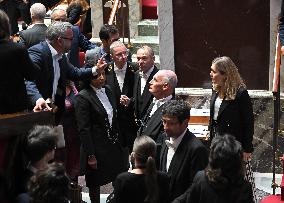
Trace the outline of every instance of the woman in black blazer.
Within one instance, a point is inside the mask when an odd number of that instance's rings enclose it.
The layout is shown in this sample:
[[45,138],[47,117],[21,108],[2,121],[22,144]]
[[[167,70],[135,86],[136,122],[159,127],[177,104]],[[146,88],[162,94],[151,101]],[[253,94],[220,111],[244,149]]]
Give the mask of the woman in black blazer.
[[92,203],[100,202],[100,186],[112,182],[118,174],[128,169],[128,150],[122,146],[120,133],[119,132],[117,120],[115,99],[113,97],[110,89],[106,86],[104,88],[106,77],[104,72],[100,73],[96,79],[91,80],[87,86],[77,95],[77,101],[75,105],[75,109],[79,134],[81,141],[80,160],[81,172],[85,174],[86,184],[89,189],[90,198]]
[[[253,150],[253,145],[252,143],[254,131],[254,120],[252,104],[248,92],[235,64],[229,57],[223,56],[224,57],[219,57],[213,60],[211,68],[210,76],[212,80],[212,85],[213,89],[210,104],[210,122],[209,126],[210,132],[210,138],[211,140],[217,135],[229,134],[235,136],[238,141],[242,144],[243,150],[243,158],[246,163],[250,161]],[[249,174],[247,173],[247,179]]]

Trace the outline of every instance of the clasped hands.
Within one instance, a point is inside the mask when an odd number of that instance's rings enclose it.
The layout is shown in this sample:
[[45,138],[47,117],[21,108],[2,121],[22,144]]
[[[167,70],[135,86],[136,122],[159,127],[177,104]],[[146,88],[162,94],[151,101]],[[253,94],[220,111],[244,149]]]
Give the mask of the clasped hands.
[[34,112],[47,111],[49,111],[55,113],[58,111],[58,107],[51,102],[53,101],[49,98],[45,100],[43,98],[39,98],[36,102],[36,104],[34,108],[33,109]]

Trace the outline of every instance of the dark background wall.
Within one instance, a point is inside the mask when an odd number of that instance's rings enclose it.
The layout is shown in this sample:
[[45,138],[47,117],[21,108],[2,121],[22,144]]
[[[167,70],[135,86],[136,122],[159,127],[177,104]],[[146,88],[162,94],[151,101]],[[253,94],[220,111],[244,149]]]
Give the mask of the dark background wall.
[[211,88],[211,82],[209,74],[212,60],[216,57],[225,55],[231,57],[239,68],[239,70],[249,89],[268,89],[269,77],[269,48],[270,40],[269,36],[270,28],[269,20],[270,16],[270,0],[177,0],[172,0],[173,6],[174,39],[175,53],[175,70],[179,79],[178,87],[194,87]]

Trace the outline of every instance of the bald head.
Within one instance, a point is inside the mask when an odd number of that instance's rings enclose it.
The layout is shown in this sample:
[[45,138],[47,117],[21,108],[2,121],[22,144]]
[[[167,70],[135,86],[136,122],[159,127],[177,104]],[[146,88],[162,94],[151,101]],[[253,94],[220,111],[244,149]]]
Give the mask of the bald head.
[[165,98],[173,94],[174,91],[176,86],[177,86],[177,77],[175,73],[173,71],[169,70],[159,70],[153,77],[153,78],[150,82],[149,92],[151,92],[156,99],[160,99]]

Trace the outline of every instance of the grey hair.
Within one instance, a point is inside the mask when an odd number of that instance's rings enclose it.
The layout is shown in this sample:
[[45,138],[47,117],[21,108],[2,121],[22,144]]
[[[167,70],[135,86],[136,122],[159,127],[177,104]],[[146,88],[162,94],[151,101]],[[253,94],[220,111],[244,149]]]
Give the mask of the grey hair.
[[120,41],[114,41],[110,46],[110,53],[113,54],[113,50],[114,48],[124,46],[125,47],[124,43]]
[[177,75],[175,74],[176,73],[170,70],[168,70],[162,69],[164,70],[159,70],[157,73],[157,74],[161,74],[163,77],[163,81],[167,83],[173,88],[175,88],[177,86],[178,78],[177,80]]
[[101,51],[100,53],[101,48],[99,47],[95,47],[97,48],[91,49],[86,51],[85,56],[85,64],[86,66],[90,66],[90,67],[95,65],[100,58],[101,56]]
[[46,8],[43,4],[39,3],[34,3],[30,8],[30,10],[31,16],[35,18],[35,19],[44,20],[44,19],[46,15]]
[[148,52],[149,56],[152,56],[150,57],[154,58],[154,52],[152,48],[146,45],[145,45],[141,47],[137,50],[143,49],[141,50],[146,50]]
[[72,29],[72,24],[68,22],[53,22],[48,28],[46,32],[46,38],[49,42],[53,42],[59,38],[60,37],[64,36],[68,29]]
[[66,10],[65,10],[61,8],[54,8],[51,12],[50,16],[52,21],[54,17],[53,17],[56,12],[59,11],[64,11],[67,19],[67,14]]
[[7,15],[4,11],[0,9],[0,39],[9,39],[11,30],[10,31],[10,26],[9,19]]

